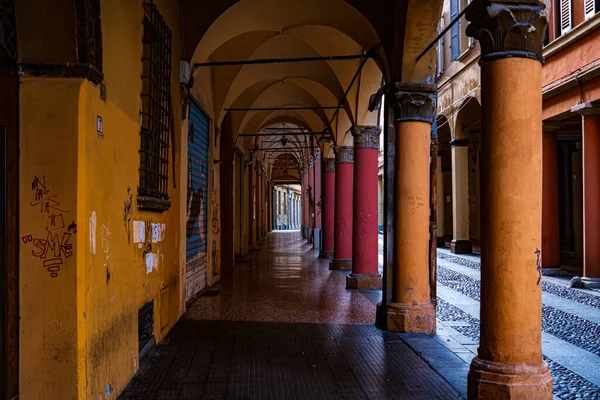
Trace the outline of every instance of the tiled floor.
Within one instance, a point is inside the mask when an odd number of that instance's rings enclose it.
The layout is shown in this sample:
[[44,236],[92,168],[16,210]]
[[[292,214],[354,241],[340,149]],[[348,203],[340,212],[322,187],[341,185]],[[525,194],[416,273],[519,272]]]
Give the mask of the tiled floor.
[[156,347],[120,398],[124,400],[137,399],[456,399],[462,397],[405,343],[400,335],[380,331],[373,326],[375,310],[374,296],[345,290],[345,272],[328,271],[328,262],[316,259],[316,253],[302,241],[299,233],[278,233],[267,236],[260,251],[251,253],[246,262],[236,264],[233,282],[224,282],[218,295],[198,298],[166,339]]

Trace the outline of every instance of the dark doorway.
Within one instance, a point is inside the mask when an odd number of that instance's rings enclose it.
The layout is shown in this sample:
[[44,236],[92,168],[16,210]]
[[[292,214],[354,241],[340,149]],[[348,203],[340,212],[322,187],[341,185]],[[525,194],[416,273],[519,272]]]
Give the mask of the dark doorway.
[[18,226],[18,181],[19,177],[18,144],[18,116],[19,86],[17,70],[16,31],[11,1],[8,1],[9,11],[0,15],[0,25],[5,26],[4,35],[0,35],[0,305],[0,375],[0,398],[12,399],[18,397],[18,255],[19,249]]

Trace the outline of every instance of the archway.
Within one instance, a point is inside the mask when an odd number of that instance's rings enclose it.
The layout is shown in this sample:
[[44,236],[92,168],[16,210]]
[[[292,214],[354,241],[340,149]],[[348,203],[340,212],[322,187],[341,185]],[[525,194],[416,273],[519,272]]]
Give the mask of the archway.
[[[454,149],[455,173],[454,180],[457,184],[457,192],[455,196],[455,209],[459,211],[457,216],[458,226],[455,232],[459,235],[467,235],[455,237],[454,240],[468,240],[470,251],[480,253],[481,238],[480,229],[480,158],[481,142],[480,138],[481,130],[481,107],[477,99],[469,96],[461,105],[456,114]],[[458,253],[461,249],[456,248]]]

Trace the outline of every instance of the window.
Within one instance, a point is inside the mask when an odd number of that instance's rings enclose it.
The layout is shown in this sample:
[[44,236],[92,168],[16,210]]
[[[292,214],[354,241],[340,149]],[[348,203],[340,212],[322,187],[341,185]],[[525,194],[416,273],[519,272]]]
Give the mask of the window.
[[[475,39],[473,37],[469,36],[468,39],[468,44],[469,48],[473,48],[475,43]],[[472,0],[467,0],[467,6],[469,6],[471,4]]]
[[[460,46],[460,20],[455,22],[450,29],[450,39],[451,61],[454,61],[458,59],[461,53]],[[450,20],[453,21],[458,16],[459,12],[459,0],[450,0]]]
[[600,9],[600,0],[584,0],[584,5],[585,19],[588,19],[594,16]]
[[168,26],[151,0],[146,0],[143,4],[144,9],[143,30],[143,54],[142,91],[140,169],[140,179],[138,191],[138,208],[147,210],[164,211],[170,207],[168,192],[169,150],[173,124],[172,117],[171,92],[171,51],[172,33]]
[[558,37],[566,33],[571,30],[572,26],[572,13],[571,11],[572,7],[571,0],[558,0],[559,2],[558,13],[557,34],[556,36]]
[[[441,75],[444,71],[444,58],[445,54],[444,49],[444,39],[442,35],[438,41],[438,60],[437,71],[438,75]],[[441,33],[444,29],[444,19],[442,18],[439,23],[439,32],[441,35]]]

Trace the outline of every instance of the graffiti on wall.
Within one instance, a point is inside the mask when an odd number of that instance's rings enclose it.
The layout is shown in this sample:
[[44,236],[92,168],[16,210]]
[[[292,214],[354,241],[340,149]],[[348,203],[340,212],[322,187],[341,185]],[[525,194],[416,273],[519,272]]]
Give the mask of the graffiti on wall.
[[123,221],[127,236],[128,242],[131,245],[131,229],[132,231],[131,221],[133,213],[132,200],[133,195],[130,188],[128,186],[127,191],[127,199],[124,203],[123,216]]
[[72,235],[77,232],[77,226],[74,220],[71,223],[65,222],[65,214],[71,212],[60,203],[58,194],[53,194],[46,182],[46,176],[39,177],[34,175],[31,186],[32,198],[29,204],[33,209],[39,211],[42,220],[46,230],[38,236],[31,234],[23,235],[22,240],[24,245],[32,244],[31,254],[42,261],[43,268],[49,273],[51,278],[57,278],[64,262],[73,255],[73,246],[70,242]]

